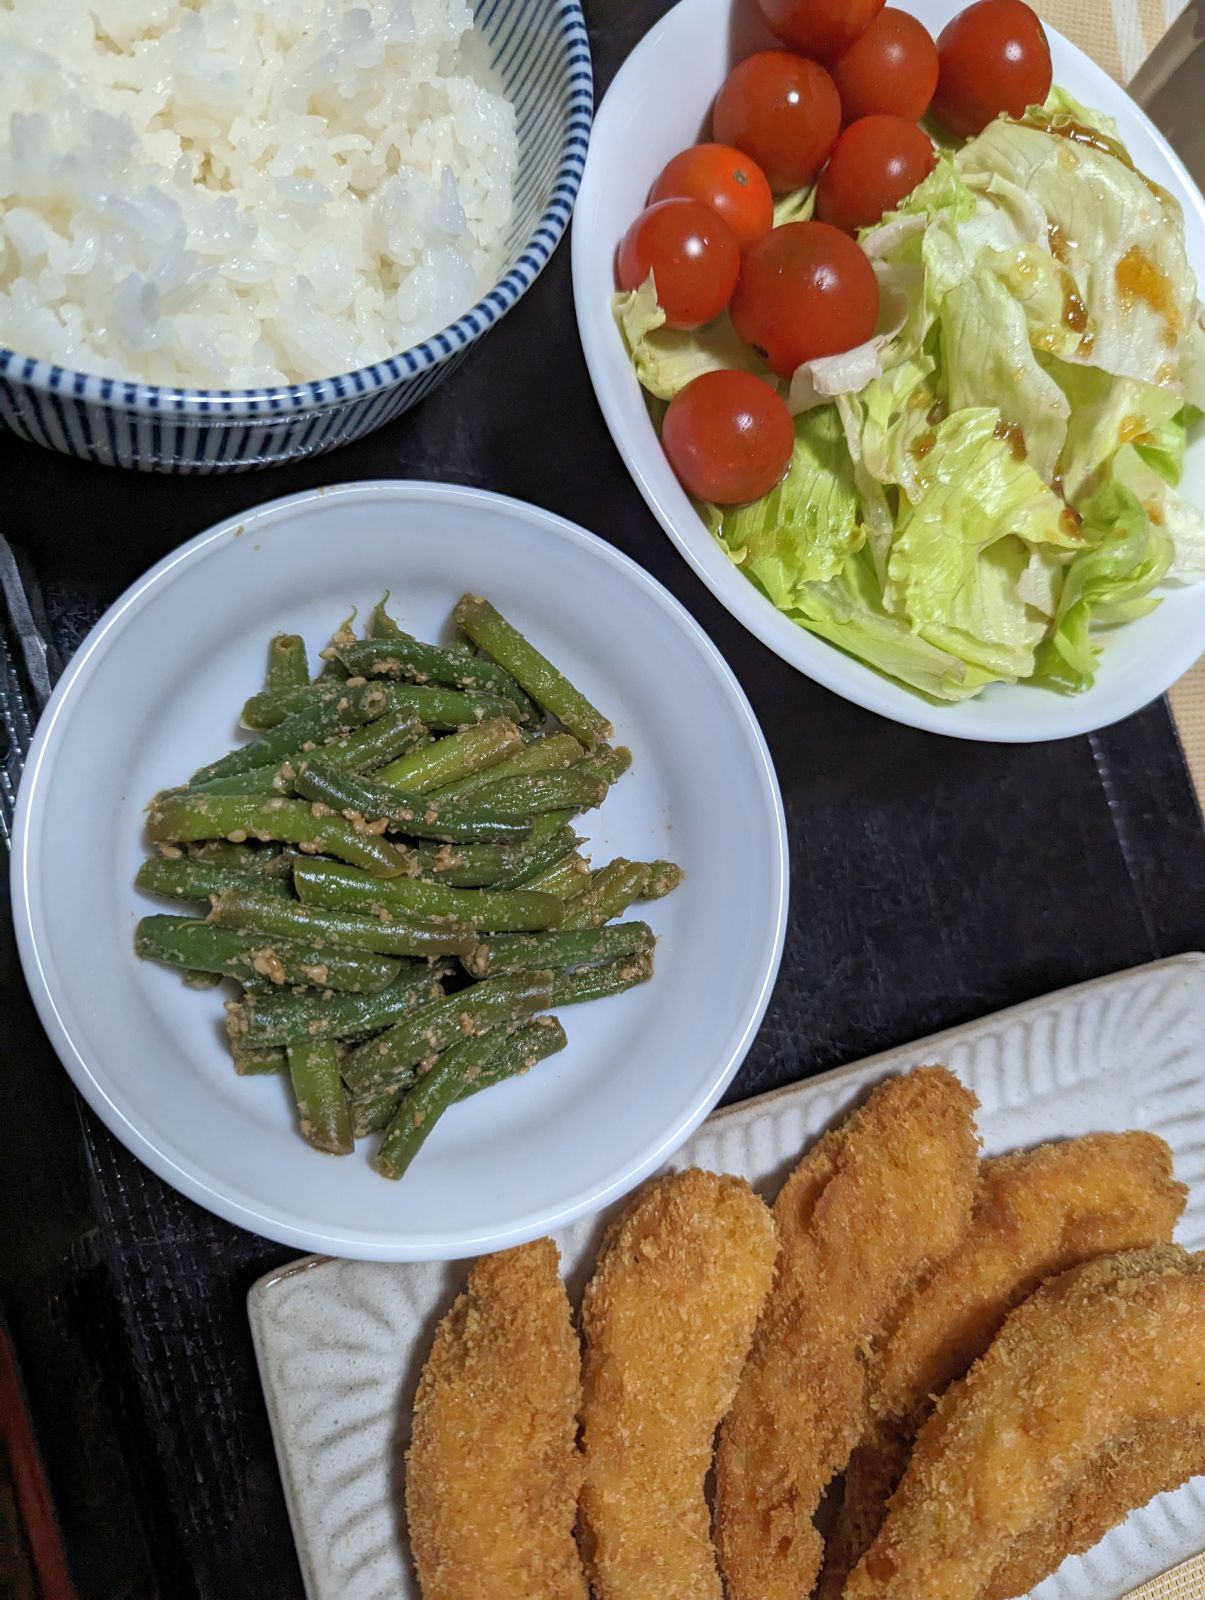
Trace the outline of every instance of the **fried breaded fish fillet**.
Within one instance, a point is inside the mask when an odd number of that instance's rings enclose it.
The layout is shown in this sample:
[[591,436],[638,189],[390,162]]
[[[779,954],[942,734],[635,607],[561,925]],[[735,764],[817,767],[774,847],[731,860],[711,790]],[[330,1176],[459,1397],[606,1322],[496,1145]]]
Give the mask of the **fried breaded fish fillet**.
[[977,1600],[1012,1600],[1025,1595],[1056,1570],[1067,1557],[1089,1549],[1136,1508],[1146,1505],[1155,1495],[1175,1489],[1190,1478],[1205,1473],[1205,1420],[1183,1424],[1147,1423],[1123,1441],[1113,1441],[1100,1452],[1055,1513],[1012,1544],[1007,1558],[996,1570]]
[[869,1419],[865,1361],[875,1342],[891,1328],[902,1295],[957,1244],[969,1225],[978,1166],[973,1097],[945,1068],[929,1067],[881,1083],[859,1109],[817,1143],[786,1182],[774,1207],[782,1245],[777,1277],[731,1411],[723,1425],[716,1460],[716,1520],[721,1562],[732,1600],[796,1600],[811,1593],[820,1565],[823,1542],[812,1520],[826,1486],[842,1469]]
[[608,1231],[581,1306],[585,1348],[582,1419],[585,1475],[580,1504],[583,1553],[598,1600],[721,1600],[705,1490],[717,1426],[732,1400],[758,1317],[773,1281],[778,1242],[771,1212],[742,1179],[692,1169],[648,1184]]
[[903,1303],[895,1330],[872,1364],[870,1377],[871,1427],[849,1461],[843,1499],[829,1537],[817,1600],[840,1600],[848,1574],[872,1542],[885,1515],[886,1504],[904,1472],[913,1440],[935,1397],[985,1350],[1009,1311],[1030,1295],[1042,1280],[1101,1254],[1169,1242],[1188,1193],[1172,1176],[1171,1154],[1164,1140],[1145,1132],[1085,1136],[982,1162],[972,1227],[961,1243]]
[[476,1261],[464,1290],[440,1324],[420,1380],[414,1408],[412,1440],[406,1462],[406,1502],[411,1548],[424,1600],[586,1600],[587,1588],[573,1532],[582,1464],[576,1441],[580,1386],[580,1351],[553,1241],[544,1239]]
[[[1120,1462],[1131,1447],[1160,1452],[1160,1438],[1205,1424],[1205,1254],[1190,1256],[1174,1245],[1097,1258],[1048,1281],[1009,1316],[985,1355],[945,1392],[920,1434],[880,1532],[846,1583],[844,1600],[977,1600],[1038,1530],[1052,1529],[1065,1502],[1082,1486],[1090,1496],[1105,1453]],[[1082,1508],[1097,1535],[1103,1531],[1092,1511],[1106,1502],[1097,1495]]]

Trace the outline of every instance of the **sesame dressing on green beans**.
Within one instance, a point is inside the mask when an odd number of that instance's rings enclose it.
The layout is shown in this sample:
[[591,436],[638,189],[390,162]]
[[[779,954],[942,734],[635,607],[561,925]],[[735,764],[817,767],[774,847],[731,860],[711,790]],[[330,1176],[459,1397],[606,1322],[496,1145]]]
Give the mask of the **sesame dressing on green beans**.
[[[506,1079],[526,1072],[543,1060],[565,1048],[568,1041],[564,1028],[556,1017],[544,1014],[520,1025],[498,1043],[476,1077],[465,1082],[457,1098],[462,1101]],[[393,1119],[403,1096],[399,1092],[384,1092],[350,1098],[353,1133],[358,1139],[385,1128]]]
[[[577,838],[573,830],[549,814],[536,819],[527,837],[518,845],[478,844],[420,844],[415,852],[419,876],[461,888],[484,887],[507,889],[524,885],[528,876],[535,876],[576,846]],[[543,825],[551,821],[555,824],[550,830]]]
[[385,988],[398,976],[400,962],[387,956],[356,950],[334,950],[305,940],[276,938],[259,932],[219,927],[210,923],[163,915],[142,917],[135,932],[135,950],[140,957],[189,970],[208,971],[247,982],[260,977],[279,987],[297,985],[338,992],[374,992]]
[[305,1038],[359,1039],[390,1026],[425,1004],[444,996],[440,978],[448,968],[408,962],[389,986],[373,994],[328,995],[309,992],[258,995],[239,1002],[227,1002],[226,1026],[231,1042],[259,1046],[282,1046]]
[[253,1047],[231,1041],[231,1051],[236,1073],[241,1076],[259,1076],[285,1072],[288,1067],[287,1053],[283,1048],[265,1048]]
[[487,980],[426,1007],[348,1053],[342,1073],[353,1094],[403,1086],[421,1062],[436,1055],[462,1036],[521,1020],[550,1006],[554,974],[544,971]]
[[309,668],[304,640],[296,634],[277,633],[270,642],[268,652],[268,662],[265,679],[265,690],[283,690],[304,685],[309,682]]
[[[147,892],[166,898],[207,903],[212,895],[247,886],[248,873],[240,868],[211,864],[203,860],[181,857],[174,859],[153,855],[144,860],[135,878],[135,886]],[[283,899],[292,898],[289,884],[282,878],[258,872],[254,880],[255,892]]]
[[294,887],[303,904],[333,910],[351,911],[370,916],[397,916],[424,919],[448,918],[481,931],[530,931],[552,928],[564,918],[564,905],[554,895],[522,890],[491,893],[482,889],[462,890],[408,876],[384,881],[340,863],[317,861],[296,864],[293,876]]
[[348,1154],[358,1138],[385,1130],[372,1164],[386,1177],[401,1178],[441,1115],[458,1115],[454,1105],[566,1048],[566,1030],[548,1010],[618,995],[652,977],[656,938],[646,922],[614,922],[634,901],[655,899],[675,888],[682,874],[673,862],[615,859],[592,873],[575,820],[599,805],[633,763],[602,712],[485,600],[466,594],[454,610],[460,636],[438,645],[413,637],[386,607],[387,595],[371,610],[357,638],[355,613],[331,636],[315,678],[302,636],[282,631],[269,640],[264,685],[242,705],[242,724],[252,735],[149,803],[145,829],[153,851],[138,869],[135,886],[187,914],[143,916],[134,931],[137,956],[172,967],[197,989],[232,979],[242,990],[226,1000],[226,1035],[239,1076],[275,1074],[291,1085],[300,1135],[319,1153]]
[[344,686],[338,694],[326,696],[311,706],[296,712],[262,734],[260,738],[199,769],[190,782],[198,784],[292,758],[381,715],[389,708],[386,692],[378,685]]
[[340,1075],[340,1054],[338,1045],[331,1039],[313,1039],[290,1044],[287,1051],[288,1067],[303,1138],[318,1150],[337,1155],[350,1154],[354,1147],[347,1093]]
[[406,856],[375,834],[351,823],[328,807],[278,797],[268,798],[208,795],[196,797],[174,796],[157,803],[147,817],[147,834],[152,841],[177,843],[203,839],[226,839],[237,843],[249,838],[295,844],[307,853],[331,855],[383,877],[397,876],[408,868]]
[[392,789],[352,774],[346,774],[319,761],[311,761],[299,772],[295,785],[300,795],[348,818],[358,819],[363,823],[381,822],[386,829],[416,838],[474,842],[523,838],[530,832],[530,819],[521,814],[503,813],[481,806],[473,796],[463,801],[440,802],[434,798]]
[[651,956],[655,942],[651,929],[644,923],[615,923],[598,929],[588,928],[530,934],[500,934],[479,945],[465,962],[466,969],[477,979],[497,974],[511,974],[535,970],[566,970],[638,956]]
[[518,726],[510,718],[497,718],[484,721],[391,762],[376,774],[376,782],[403,790],[426,792],[490,768],[524,747]]
[[597,928],[623,913],[637,899],[644,895],[649,879],[647,864],[617,858],[594,874],[590,885],[569,910],[564,921],[565,928]]
[[431,1067],[403,1097],[372,1162],[375,1170],[383,1176],[395,1180],[402,1177],[440,1117],[458,1099],[465,1088],[482,1076],[505,1035],[491,1032],[463,1038],[442,1053]]
[[457,781],[442,785],[436,792],[443,798],[459,797],[476,791],[492,781],[554,770],[576,764],[585,753],[583,746],[571,735],[560,733],[522,745],[514,754],[485,771],[474,773]]
[[433,683],[460,690],[501,695],[519,706],[523,722],[538,718],[536,709],[513,676],[495,662],[463,652],[399,638],[361,641],[337,648],[338,659],[352,676],[413,681],[422,684]]
[[450,954],[461,956],[470,955],[477,942],[472,929],[452,923],[422,922],[384,916],[364,916],[343,912],[320,910],[242,890],[231,890],[212,898],[209,921],[217,926],[311,941],[318,944],[396,956],[422,957]]
[[466,593],[457,604],[454,613],[457,624],[478,646],[503,667],[534,700],[584,743],[591,746],[612,735],[611,723],[556,667],[484,598]]
[[[489,718],[504,717],[517,721],[522,713],[519,706],[501,696],[461,691],[435,686],[387,683],[383,680],[372,685],[386,710],[410,712],[431,730],[444,731],[469,727]],[[246,729],[273,729],[291,715],[335,699],[347,691],[343,681],[320,682],[294,689],[263,691],[251,697],[242,707],[241,720]]]
[[571,901],[590,887],[592,878],[588,861],[575,848],[561,857],[545,870],[526,882],[525,887],[540,892],[554,895],[565,902]]

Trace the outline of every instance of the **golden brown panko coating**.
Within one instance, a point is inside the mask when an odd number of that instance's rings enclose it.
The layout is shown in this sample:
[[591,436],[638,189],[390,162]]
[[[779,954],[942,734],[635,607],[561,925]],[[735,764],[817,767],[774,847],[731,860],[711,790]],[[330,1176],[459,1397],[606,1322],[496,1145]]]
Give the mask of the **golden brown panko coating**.
[[544,1239],[476,1261],[464,1290],[440,1324],[419,1383],[406,1468],[406,1500],[411,1548],[424,1600],[586,1600],[587,1588],[573,1532],[582,1465],[576,1442],[580,1387],[580,1349],[552,1240]]
[[[1108,1454],[1120,1462],[1131,1447],[1156,1449],[1160,1430],[1186,1431],[1205,1423],[1205,1257],[1165,1245],[1099,1258],[1048,1281],[1009,1316],[985,1355],[945,1393],[921,1432],[880,1533],[847,1582],[844,1600],[978,1600],[1015,1555],[1024,1556],[1024,1541],[1047,1528],[1080,1484],[1092,1495],[1095,1474]],[[1100,1497],[1085,1506],[1085,1524],[1096,1538],[1104,1530],[1091,1512],[1105,1501]]]
[[1027,1594],[1071,1555],[1090,1549],[1133,1510],[1144,1505],[1157,1494],[1176,1488],[1193,1476],[1205,1473],[1205,1421],[1180,1425],[1145,1424],[1123,1442],[1111,1442],[1097,1457],[1060,1506],[1045,1522],[1013,1542],[1007,1559],[998,1567],[977,1600],[1011,1600]]
[[710,1534],[710,1517],[704,1493],[717,1426],[730,1405],[762,1306],[771,1287],[778,1245],[771,1212],[742,1179],[692,1169],[647,1185],[608,1231],[581,1308],[585,1348],[582,1415],[585,1476],[581,1498],[582,1550],[598,1600],[721,1600],[722,1591]]
[[915,1435],[938,1394],[985,1350],[1009,1312],[1047,1278],[1101,1254],[1170,1242],[1188,1191],[1173,1179],[1171,1153],[1164,1141],[1146,1132],[1090,1135],[983,1162],[972,1225],[963,1241],[904,1302],[894,1332],[872,1363],[869,1393],[875,1420],[849,1462],[842,1502],[829,1537],[817,1600],[840,1600],[847,1576],[874,1539],[886,1513],[886,1504],[903,1474]]
[[828,1483],[841,1472],[870,1418],[865,1363],[876,1343],[891,1329],[901,1299],[921,1276],[955,1247],[969,1225],[978,1168],[973,1096],[944,1068],[928,1067],[883,1082],[845,1122],[822,1138],[787,1181],[774,1207],[782,1244],[776,1285],[766,1308],[732,1409],[723,1425],[716,1460],[717,1529],[722,1565],[732,1600],[797,1600],[812,1593],[824,1547],[812,1519]]

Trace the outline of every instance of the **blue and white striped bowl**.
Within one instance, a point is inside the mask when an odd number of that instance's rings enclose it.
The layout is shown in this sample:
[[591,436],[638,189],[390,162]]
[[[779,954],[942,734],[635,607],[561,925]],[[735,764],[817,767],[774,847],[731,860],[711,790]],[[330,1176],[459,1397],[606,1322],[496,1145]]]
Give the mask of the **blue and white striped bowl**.
[[339,376],[288,386],[229,391],[174,388],[103,378],[39,361],[0,346],[0,423],[27,440],[80,458],[144,471],[201,472],[246,470],[324,452],[373,431],[415,404],[455,368],[472,345],[514,306],[543,270],[568,225],[587,153],[593,103],[591,60],[580,0],[474,0],[476,20],[502,88],[515,104],[520,154],[506,268],[495,286],[457,320],[425,341],[385,361]]

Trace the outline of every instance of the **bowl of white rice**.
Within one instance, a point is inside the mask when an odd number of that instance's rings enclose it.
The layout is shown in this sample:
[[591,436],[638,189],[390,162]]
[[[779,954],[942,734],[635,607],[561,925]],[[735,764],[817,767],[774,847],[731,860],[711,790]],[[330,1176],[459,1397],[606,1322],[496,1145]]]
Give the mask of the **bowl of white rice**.
[[522,296],[549,260],[569,221],[586,153],[592,109],[591,59],[579,0],[3,0],[0,20],[0,425],[43,446],[104,463],[165,472],[240,470],[325,451],[383,425],[427,394]]

